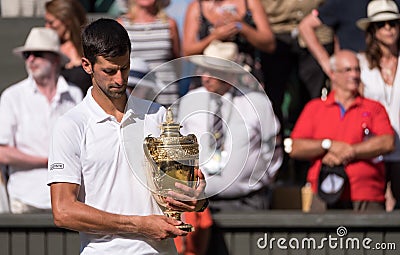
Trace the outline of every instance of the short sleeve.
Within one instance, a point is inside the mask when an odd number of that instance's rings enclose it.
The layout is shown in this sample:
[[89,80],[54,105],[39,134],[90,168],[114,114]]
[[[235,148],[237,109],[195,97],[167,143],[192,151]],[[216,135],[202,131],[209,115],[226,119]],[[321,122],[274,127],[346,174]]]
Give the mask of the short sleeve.
[[16,128],[16,118],[14,110],[13,103],[16,100],[12,100],[11,96],[10,95],[7,91],[4,91],[0,99],[0,144],[3,145],[13,145],[14,141],[14,137]]
[[390,120],[384,106],[377,102],[376,103],[374,108],[373,117],[372,115],[373,120],[371,121],[372,126],[371,130],[373,134],[377,135],[394,134],[394,131],[391,125]]
[[82,168],[80,159],[81,155],[81,151],[80,146],[83,139],[83,131],[79,129],[79,125],[71,119],[65,116],[58,119],[54,127],[50,144],[48,164],[48,184],[59,182],[66,182],[70,183],[81,184],[81,172]]
[[300,138],[312,138],[313,136],[313,121],[315,118],[315,111],[313,111],[313,103],[312,101],[307,104],[306,105],[300,115],[296,122],[296,123],[291,133],[291,138],[295,139]]

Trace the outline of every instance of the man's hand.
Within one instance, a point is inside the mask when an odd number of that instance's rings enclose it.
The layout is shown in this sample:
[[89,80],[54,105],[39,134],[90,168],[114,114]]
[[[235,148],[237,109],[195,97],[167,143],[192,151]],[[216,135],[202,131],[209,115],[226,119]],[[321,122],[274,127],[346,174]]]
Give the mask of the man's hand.
[[355,159],[355,151],[353,146],[347,143],[339,141],[333,141],[331,147],[325,156],[323,157],[322,162],[330,166],[344,164],[342,165],[346,165]]
[[226,40],[233,37],[234,36],[240,32],[239,28],[237,27],[236,22],[227,22],[215,28],[212,32],[218,40]]
[[175,220],[175,219],[160,215],[152,215],[148,216],[143,216],[139,224],[139,233],[141,233],[147,237],[153,239],[157,241],[163,240],[169,238],[174,238],[178,236],[184,236],[188,234],[188,232],[178,229],[176,226],[180,225],[182,222]]
[[332,167],[343,164],[344,165],[346,164],[339,158],[334,154],[329,152],[325,154],[325,155],[322,159],[322,163],[331,167]]
[[205,194],[204,192],[206,185],[205,179],[203,174],[200,169],[195,169],[195,176],[197,176],[197,183],[196,187],[192,188],[185,185],[181,183],[175,183],[175,187],[181,192],[171,191],[168,192],[169,197],[166,198],[167,206],[171,209],[181,211],[195,211],[202,207],[205,202]]

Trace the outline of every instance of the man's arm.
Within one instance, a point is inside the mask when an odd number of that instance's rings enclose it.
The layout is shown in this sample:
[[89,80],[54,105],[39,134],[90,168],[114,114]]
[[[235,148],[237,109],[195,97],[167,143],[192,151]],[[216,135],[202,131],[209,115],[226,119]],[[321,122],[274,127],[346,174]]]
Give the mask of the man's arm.
[[348,162],[355,158],[355,152],[353,146],[345,142],[332,140],[331,143],[331,147],[328,149],[323,149],[322,144],[323,139],[293,139],[292,147],[292,151],[290,153],[291,157],[300,159],[305,160],[311,160],[319,157],[323,157],[329,159],[329,165],[338,165],[344,162]]
[[0,145],[0,164],[12,166],[16,167],[20,169],[48,168],[47,167],[48,158],[44,157],[33,156],[22,152],[16,148],[11,146],[5,145]]
[[88,233],[102,233],[106,234],[129,233],[141,234],[149,238],[156,240],[162,240],[168,238],[173,238],[177,236],[182,236],[188,233],[175,227],[181,223],[177,220],[160,215],[139,216],[131,215],[122,215],[114,214],[102,211],[78,201],[77,197],[79,190],[79,185],[68,183],[53,183],[51,186],[51,200],[54,219],[54,223],[59,227],[65,228]]
[[254,47],[263,51],[271,53],[275,50],[276,46],[275,36],[270,26],[268,17],[261,3],[261,1],[257,0],[249,0],[248,3],[250,9],[256,26],[256,29],[250,26],[244,22],[241,22],[239,17],[238,22],[242,25],[239,33],[243,35],[250,44],[254,46]]
[[189,5],[186,12],[184,24],[183,29],[183,55],[185,56],[197,54],[202,54],[205,48],[214,40],[219,40],[223,41],[239,33],[239,30],[235,24],[235,22],[231,22],[217,27],[207,36],[200,40],[198,38],[198,34],[200,23],[200,3],[196,1],[192,1]]
[[380,155],[384,155],[389,153],[393,151],[395,148],[395,142],[394,135],[390,135],[388,134],[386,135],[382,135],[374,136],[363,142],[356,144],[353,145],[353,146],[355,153],[355,159],[366,159],[373,158]]
[[333,165],[346,164],[354,160],[372,159],[377,156],[387,154],[394,150],[395,147],[394,142],[394,136],[389,134],[385,135],[381,135],[375,136],[363,142],[351,145],[340,141],[333,141],[330,149],[326,150],[321,147],[322,140],[318,139],[293,139],[292,150],[289,156],[296,158],[306,160],[310,160],[317,157],[323,156],[323,163],[333,166]]
[[317,38],[315,30],[322,25],[321,21],[318,17],[318,10],[314,10],[304,18],[300,23],[298,27],[300,33],[307,46],[308,49],[317,61],[329,78],[331,75],[331,70],[329,60],[329,54]]

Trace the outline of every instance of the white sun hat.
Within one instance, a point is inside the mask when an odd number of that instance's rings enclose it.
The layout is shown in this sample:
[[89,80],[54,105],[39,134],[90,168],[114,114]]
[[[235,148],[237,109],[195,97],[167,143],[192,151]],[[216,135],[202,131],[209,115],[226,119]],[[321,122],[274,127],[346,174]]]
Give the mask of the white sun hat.
[[202,67],[215,70],[222,71],[229,73],[245,73],[249,71],[249,67],[243,67],[236,63],[238,56],[238,48],[236,43],[230,42],[222,42],[218,40],[214,40],[207,46],[203,52],[203,55],[199,55],[189,56],[190,61]]
[[31,29],[31,30],[27,38],[24,46],[18,47],[13,50],[14,54],[21,57],[23,52],[32,51],[44,51],[51,52],[55,53],[59,55],[61,59],[61,66],[63,66],[69,62],[69,58],[63,54],[60,50],[60,42],[59,38],[57,34],[53,29],[42,27],[35,27]]
[[375,22],[384,21],[396,20],[400,19],[400,17],[399,10],[397,5],[394,1],[390,0],[373,0],[369,2],[367,9],[367,18],[363,18],[358,20],[356,24],[360,29],[365,31],[371,23]]

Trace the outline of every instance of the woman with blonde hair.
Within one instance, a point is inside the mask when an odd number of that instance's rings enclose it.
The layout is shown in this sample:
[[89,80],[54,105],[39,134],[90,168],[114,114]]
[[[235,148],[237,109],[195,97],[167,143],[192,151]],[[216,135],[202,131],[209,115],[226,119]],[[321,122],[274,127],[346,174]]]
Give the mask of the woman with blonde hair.
[[[132,46],[131,59],[138,57],[145,60],[151,70],[163,64],[180,56],[180,47],[179,34],[176,21],[167,15],[163,8],[169,5],[169,0],[129,0],[128,5],[128,12],[117,19],[127,30],[130,37]],[[179,96],[179,91],[178,84],[174,82],[176,79],[176,71],[172,65],[165,65],[156,69],[156,85],[154,89],[156,94],[155,101],[165,106],[169,106],[175,102]]]
[[83,69],[81,65],[81,59],[83,55],[83,52],[81,40],[81,31],[87,22],[86,11],[78,0],[52,0],[45,4],[46,13],[45,14],[45,26],[56,31],[60,39],[61,47],[61,51],[71,60],[64,67],[61,73],[67,80],[73,83],[81,88],[85,95],[87,90],[91,85],[91,78]]

